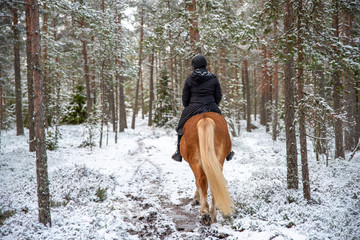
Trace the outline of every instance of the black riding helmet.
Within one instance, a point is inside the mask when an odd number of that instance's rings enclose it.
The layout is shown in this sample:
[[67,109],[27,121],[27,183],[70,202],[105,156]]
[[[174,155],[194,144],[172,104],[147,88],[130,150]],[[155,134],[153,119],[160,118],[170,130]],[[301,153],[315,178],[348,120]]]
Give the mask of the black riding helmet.
[[207,62],[204,56],[199,54],[200,55],[196,55],[192,60],[191,63],[194,69],[203,68],[205,68],[207,66]]

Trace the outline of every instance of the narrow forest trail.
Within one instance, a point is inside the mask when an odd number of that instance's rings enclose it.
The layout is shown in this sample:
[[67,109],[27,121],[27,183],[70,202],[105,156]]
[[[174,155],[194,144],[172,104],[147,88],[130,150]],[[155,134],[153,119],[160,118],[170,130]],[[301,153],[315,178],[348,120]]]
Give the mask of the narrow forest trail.
[[[211,236],[216,237],[220,236],[216,232],[204,231],[205,227],[201,227],[199,215],[200,207],[192,205],[192,194],[178,198],[175,202],[171,201],[171,197],[176,199],[176,194],[188,193],[195,190],[195,186],[191,170],[186,162],[178,163],[171,160],[170,155],[164,156],[164,149],[152,145],[153,141],[147,141],[152,138],[149,136],[140,138],[136,141],[139,147],[130,154],[134,158],[136,162],[133,174],[129,182],[128,182],[131,193],[126,194],[133,204],[145,211],[155,206],[160,206],[156,211],[147,211],[145,216],[141,214],[139,216],[135,214],[130,221],[138,230],[130,230],[129,233],[144,238],[159,237],[161,240],[174,234],[174,226],[177,232],[176,236],[183,239],[194,238],[202,238]],[[171,172],[169,171],[169,164],[178,170]],[[180,178],[187,174],[187,183]],[[172,192],[175,186],[178,192]]]

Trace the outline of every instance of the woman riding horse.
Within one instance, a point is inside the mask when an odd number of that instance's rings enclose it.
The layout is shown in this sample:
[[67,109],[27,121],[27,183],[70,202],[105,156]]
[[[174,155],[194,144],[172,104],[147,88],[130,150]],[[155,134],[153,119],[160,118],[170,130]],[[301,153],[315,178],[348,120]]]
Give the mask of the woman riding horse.
[[[191,64],[192,64],[194,70],[191,74],[186,80],[183,90],[182,101],[185,108],[182,113],[180,120],[176,129],[178,135],[177,150],[172,156],[175,161],[182,162],[182,157],[180,153],[180,141],[183,134],[183,128],[187,120],[193,116],[201,113],[208,112],[215,112],[221,114],[221,111],[218,106],[222,98],[221,88],[219,81],[216,76],[209,72],[206,67],[207,66],[207,62],[204,56],[200,55],[196,55],[192,60]],[[232,150],[226,158],[228,161],[232,159],[234,153]]]

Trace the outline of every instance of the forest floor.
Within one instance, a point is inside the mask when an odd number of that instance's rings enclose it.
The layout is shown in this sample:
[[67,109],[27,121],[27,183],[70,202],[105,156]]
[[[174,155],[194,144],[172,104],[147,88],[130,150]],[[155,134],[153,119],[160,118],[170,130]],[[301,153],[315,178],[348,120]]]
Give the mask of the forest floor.
[[138,120],[135,130],[129,129],[118,135],[118,143],[114,144],[114,135],[110,130],[107,145],[106,132],[102,149],[98,145],[92,150],[88,147],[79,147],[88,136],[85,126],[60,126],[61,136],[58,150],[48,152],[48,169],[50,182],[52,227],[46,227],[38,223],[35,162],[35,153],[29,153],[27,136],[15,136],[15,130],[3,131],[1,136],[0,163],[0,215],[0,239],[7,239],[259,239],[359,239],[360,233],[360,152],[351,160],[330,160],[328,167],[323,159],[317,163],[309,140],[309,163],[312,200],[309,205],[302,197],[302,184],[298,190],[288,190],[286,180],[286,163],[285,140],[281,136],[275,143],[262,126],[250,133],[242,131],[239,137],[233,139],[233,149],[236,153],[235,157],[224,165],[224,175],[227,180],[230,193],[235,204],[235,211],[231,217],[224,219],[218,211],[218,222],[207,227],[200,224],[199,206],[193,206],[191,200],[195,190],[194,178],[191,170],[186,162],[179,163],[171,160],[171,155],[175,150],[176,135],[174,130],[168,129],[146,127],[146,120]]

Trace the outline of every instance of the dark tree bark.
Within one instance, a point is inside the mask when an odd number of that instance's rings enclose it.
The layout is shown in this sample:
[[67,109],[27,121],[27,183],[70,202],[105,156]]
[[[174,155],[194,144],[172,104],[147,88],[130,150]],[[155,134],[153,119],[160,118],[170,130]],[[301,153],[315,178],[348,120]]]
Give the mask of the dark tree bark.
[[[319,162],[319,154],[326,154],[326,123],[323,122],[323,119],[317,119],[315,123],[315,125],[314,130],[316,139],[315,140],[315,147],[314,145],[317,162],[318,160]],[[318,94],[320,98],[325,100],[325,95],[324,74],[323,69],[321,64],[317,64],[316,67],[314,75],[315,75],[315,81],[314,79],[315,86],[315,90],[316,94]],[[325,116],[325,113],[322,109],[320,113],[316,113],[321,117]]]
[[310,201],[310,184],[308,166],[307,147],[306,130],[305,123],[306,119],[305,114],[306,114],[304,106],[304,78],[303,80],[304,72],[303,65],[304,59],[303,45],[303,38],[302,40],[303,33],[302,29],[303,13],[302,7],[303,3],[302,0],[298,0],[298,11],[297,32],[298,38],[297,45],[298,51],[297,68],[298,68],[297,79],[298,103],[299,121],[300,149],[301,153],[302,178],[304,198]]
[[[272,129],[272,138],[275,142],[277,139],[277,135],[278,115],[278,69],[278,62],[276,59],[274,63],[273,80],[273,99],[274,103],[273,110]],[[273,22],[274,34],[274,46],[278,45],[277,44],[277,20],[274,20]]]
[[[344,158],[345,156],[344,152],[343,139],[343,129],[342,122],[339,116],[341,112],[342,99],[341,94],[341,88],[342,88],[340,80],[340,71],[336,65],[334,65],[334,69],[332,75],[333,83],[333,107],[336,115],[334,120],[335,138],[335,158],[340,158],[338,157]],[[337,0],[333,0],[335,11],[333,14],[332,25],[333,29],[335,29],[335,37],[339,39],[339,25],[338,8],[338,4]],[[335,52],[336,51],[336,47],[334,47]]]
[[[85,35],[84,33],[81,40],[82,46],[82,52],[84,64],[83,66],[84,70],[84,78],[86,86],[87,107],[87,113],[90,114],[92,110],[92,102],[93,104],[91,97],[91,87],[90,78],[88,61],[87,48],[87,43],[85,39]],[[84,19],[81,19],[81,27],[84,28],[85,26]]]
[[[59,62],[59,58],[57,55],[55,58],[55,87],[56,91],[55,108],[55,115],[56,113],[55,120],[55,146],[59,145],[58,144],[59,134],[59,127],[58,129],[61,119],[61,115],[60,111],[61,111],[60,101],[61,81],[60,77],[59,76],[58,66]],[[57,39],[56,20],[55,16],[54,18],[53,16],[53,34],[54,40],[56,43]]]
[[[317,161],[319,161],[319,155],[324,154],[328,156],[327,152],[327,148],[326,133],[327,123],[322,118],[326,116],[325,111],[322,106],[318,106],[320,107],[320,111],[316,114],[314,130],[315,141],[314,148],[316,156]],[[314,78],[314,85],[315,94],[325,101],[326,101],[325,96],[325,79],[323,67],[324,64],[320,61],[315,63],[315,71],[313,72]],[[313,12],[313,19],[319,19],[323,13],[324,3],[321,1],[319,1],[317,10]],[[315,30],[321,34],[323,34],[323,28],[325,27],[320,24],[316,24]]]
[[100,149],[102,147],[103,133],[103,128],[105,121],[106,114],[105,99],[105,88],[104,77],[104,73],[105,61],[102,61],[101,72],[101,80],[100,84],[101,98],[101,107],[102,111],[101,118],[100,135],[99,145]]
[[143,76],[142,65],[140,68],[140,89],[141,95],[140,93],[141,97],[141,105],[142,115],[142,119],[144,119],[145,115],[145,109],[144,94],[143,78]]
[[[0,133],[2,129],[3,117],[3,87],[2,74],[2,70],[0,66]],[[0,140],[1,142],[1,137]]]
[[115,143],[117,143],[118,135],[117,127],[118,125],[118,117],[119,101],[119,89],[118,91],[119,87],[118,74],[116,75],[115,92],[114,96],[115,98],[115,123],[114,127],[115,137]]
[[257,86],[258,88],[257,77],[256,66],[255,64],[254,71],[254,121],[258,120],[257,119]]
[[[113,127],[113,132],[116,132],[116,111],[115,102],[114,85],[112,81],[109,87],[108,85],[109,91],[109,95],[108,99],[110,111],[111,113],[111,119]],[[113,82],[116,79],[112,79]]]
[[[172,108],[173,116],[176,116],[175,96],[175,92],[174,75],[174,71],[173,54],[173,49],[174,48],[170,47],[170,63],[169,61],[170,67],[170,77],[172,93]],[[170,42],[171,40],[171,33],[170,35]]]
[[[342,76],[343,80],[344,92],[345,107],[346,115],[346,122],[344,130],[345,150],[352,151],[355,147],[355,113],[356,95],[354,87],[354,79],[348,71],[344,71]],[[342,41],[344,45],[350,45],[351,31],[352,31],[351,26],[352,26],[350,14],[346,10],[343,15],[342,34]]]
[[265,44],[262,49],[263,51],[263,62],[261,74],[260,101],[260,124],[264,126],[268,125],[267,124],[267,117],[266,104],[267,98],[266,100],[267,78],[267,50]]
[[[270,124],[272,116],[271,105],[272,107],[272,74],[269,68],[267,68],[266,71],[266,92],[265,90],[266,96],[266,101],[265,105],[266,113],[266,132],[269,132],[270,130]],[[268,52],[267,57],[268,61],[271,61],[272,57],[272,54],[271,50],[266,51]]]
[[[291,43],[287,40],[284,50],[284,55],[286,58],[284,68],[284,72],[285,82],[284,86],[285,96],[285,123],[286,141],[287,163],[287,181],[289,189],[298,189],[299,180],[298,179],[297,149],[296,140],[296,136],[294,120],[295,116],[294,95],[293,70],[292,71],[293,63],[293,56],[290,54],[293,47]],[[293,22],[293,9],[292,4],[290,0],[286,0],[285,3],[284,30],[285,34],[292,33],[294,30],[292,26]]]
[[[357,128],[355,129],[357,129],[356,133],[357,131],[356,140],[356,145],[358,145],[360,140],[360,80],[358,83],[357,100],[357,113],[356,124]],[[359,72],[360,74],[360,70],[359,68]]]
[[44,127],[45,123],[43,95],[43,86],[44,86],[41,67],[41,37],[39,23],[39,4],[37,0],[27,0],[27,3],[31,2],[31,10],[32,48],[33,77],[34,89],[34,108],[35,126],[36,132],[35,136],[36,146],[36,161],[37,183],[37,189],[39,213],[39,222],[51,226],[50,203],[50,199],[49,184],[47,166],[47,157],[45,139],[45,129]]
[[[119,89],[119,105],[120,103],[119,110],[119,131],[122,132],[123,132],[126,127],[127,129],[126,111],[125,103],[124,84],[124,78],[119,73],[119,80],[120,84]],[[121,69],[121,63],[119,68]]]
[[[243,103],[241,105],[240,103],[239,110],[241,107],[243,118],[244,119],[246,120],[246,91],[245,76],[245,72],[243,67],[241,70],[241,77],[242,93],[242,101],[239,101]],[[239,112],[240,114],[240,111]]]
[[244,74],[246,89],[246,112],[247,118],[246,116],[247,123],[246,128],[248,132],[251,132],[251,114],[250,109],[251,105],[250,98],[250,86],[249,81],[248,66],[248,62],[245,58],[244,63]]
[[14,45],[14,62],[15,84],[15,91],[16,105],[15,103],[16,109],[16,123],[17,135],[24,135],[23,121],[22,110],[22,96],[21,79],[20,58],[20,35],[18,23],[18,11],[16,7],[14,7],[12,11],[13,11],[13,23]]
[[229,91],[226,79],[226,66],[225,57],[226,55],[224,47],[221,47],[220,50],[220,73],[219,80],[221,83],[222,90],[223,94],[227,94]]
[[[170,78],[172,93],[172,110],[173,116],[176,116],[175,96],[175,91],[174,74],[174,64],[173,47],[171,43],[170,47],[170,54],[169,58],[170,70]],[[172,33],[170,28],[169,30],[169,43],[173,42],[172,41]],[[170,16],[171,14],[171,9],[170,0],[167,1],[168,5],[168,10]]]
[[36,151],[35,137],[34,114],[33,85],[32,52],[32,46],[31,42],[32,38],[31,19],[31,11],[30,2],[31,1],[27,0],[25,5],[26,25],[26,47],[27,69],[27,77],[28,99],[28,105],[29,127],[29,151],[32,152]]
[[[91,77],[90,92],[92,105],[95,105],[96,103],[96,82],[95,77],[96,73],[95,68],[95,59],[96,58],[92,57],[91,72]],[[91,38],[91,40],[94,44],[94,34]]]
[[[126,127],[127,129],[126,112],[125,104],[124,85],[124,79],[121,73],[122,66],[121,63],[121,59],[118,59],[118,61],[117,82],[119,82],[119,132],[123,132]],[[117,13],[118,21],[118,32],[119,36],[118,37],[120,41],[122,36],[121,19],[121,15]],[[120,52],[123,50],[118,46]],[[121,53],[120,58],[122,58],[122,54]]]
[[138,107],[138,101],[139,89],[141,73],[142,57],[142,51],[143,33],[143,29],[144,21],[143,14],[144,16],[144,11],[145,10],[141,9],[141,14],[140,33],[140,40],[139,44],[140,46],[139,53],[138,68],[139,68],[138,72],[138,76],[136,84],[135,96],[135,100],[133,110],[132,121],[131,128],[134,129],[135,129],[135,118],[137,113]]
[[200,38],[198,26],[198,21],[196,15],[196,0],[192,0],[189,4],[188,7],[188,11],[189,11],[191,16],[190,19],[190,43],[193,51],[198,54],[201,53],[201,48],[198,46],[195,45],[199,42]]
[[[48,77],[48,56],[47,45],[46,41],[43,41],[42,46],[43,44],[43,53],[42,58],[43,56],[43,62],[42,66],[43,66],[42,72],[44,85],[44,104],[45,126],[47,130],[49,126],[50,125],[49,121],[51,118],[51,114],[49,110],[49,99],[50,101],[49,92],[49,85],[50,85]],[[48,35],[48,20],[47,5],[48,4],[44,3],[43,8],[43,28],[42,30],[45,35]]]
[[150,97],[149,104],[149,113],[148,122],[148,126],[152,126],[153,122],[152,121],[152,111],[154,99],[154,82],[153,78],[154,66],[154,46],[152,49],[150,64],[150,80],[149,84],[150,88],[149,87],[150,94],[149,92]]

